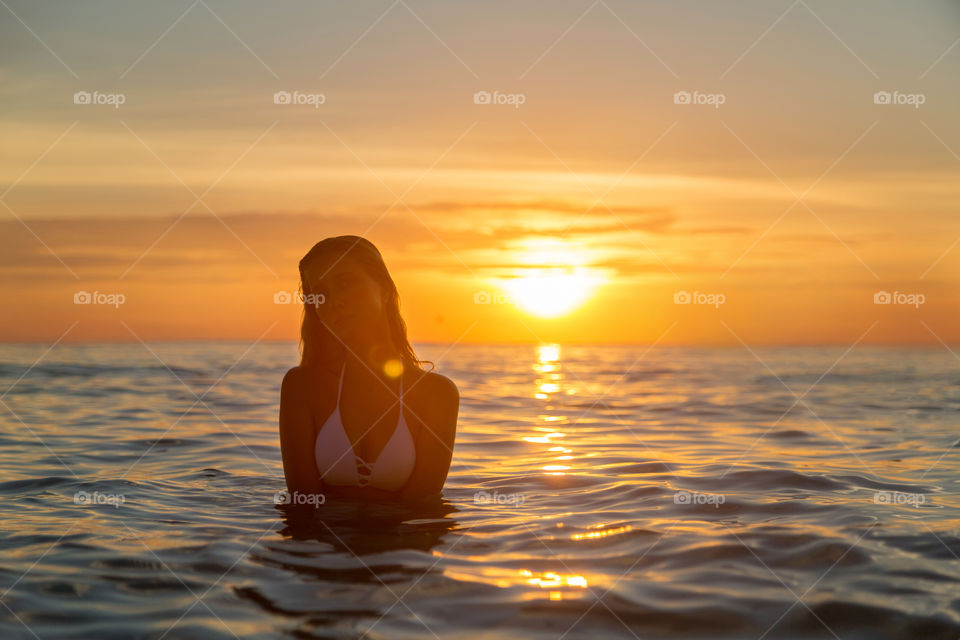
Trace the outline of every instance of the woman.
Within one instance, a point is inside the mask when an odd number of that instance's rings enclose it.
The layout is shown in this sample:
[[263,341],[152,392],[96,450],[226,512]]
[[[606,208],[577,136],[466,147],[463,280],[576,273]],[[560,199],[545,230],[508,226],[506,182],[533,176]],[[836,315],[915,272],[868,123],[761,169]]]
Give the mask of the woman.
[[440,374],[424,371],[407,338],[406,327],[399,313],[399,294],[378,250],[363,237],[347,235],[328,238],[316,244],[299,263],[304,309],[301,331],[301,363],[287,372],[282,382],[279,427],[285,477],[292,504],[305,500],[297,495],[323,494],[326,501],[337,496],[366,499],[416,499],[440,494],[451,464],[460,396],[453,382]]

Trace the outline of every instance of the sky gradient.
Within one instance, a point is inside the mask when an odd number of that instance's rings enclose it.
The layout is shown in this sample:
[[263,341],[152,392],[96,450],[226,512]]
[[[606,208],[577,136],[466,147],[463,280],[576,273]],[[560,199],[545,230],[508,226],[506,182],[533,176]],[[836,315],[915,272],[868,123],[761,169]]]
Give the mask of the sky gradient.
[[[0,294],[9,302],[0,319],[0,342],[297,338],[298,306],[274,303],[276,292],[297,290],[297,261],[324,236],[362,234],[379,247],[400,290],[403,314],[413,341],[711,344],[952,344],[960,342],[960,154],[960,6],[950,2],[699,2],[290,2],[50,3],[7,0],[0,8]],[[123,295],[123,305],[73,303],[80,291]],[[322,104],[277,104],[275,93],[322,95]],[[76,104],[74,95],[85,91],[109,103]],[[502,105],[476,102],[482,91],[504,97]],[[877,292],[890,292],[892,304],[875,304]]]

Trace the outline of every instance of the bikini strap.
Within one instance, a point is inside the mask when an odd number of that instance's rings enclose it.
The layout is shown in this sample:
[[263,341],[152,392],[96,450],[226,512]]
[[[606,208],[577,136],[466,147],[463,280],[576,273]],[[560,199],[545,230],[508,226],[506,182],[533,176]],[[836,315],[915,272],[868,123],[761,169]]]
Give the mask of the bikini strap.
[[343,365],[342,365],[338,388],[337,405],[339,406],[340,401],[340,397],[342,390],[343,381],[345,369],[345,361]]

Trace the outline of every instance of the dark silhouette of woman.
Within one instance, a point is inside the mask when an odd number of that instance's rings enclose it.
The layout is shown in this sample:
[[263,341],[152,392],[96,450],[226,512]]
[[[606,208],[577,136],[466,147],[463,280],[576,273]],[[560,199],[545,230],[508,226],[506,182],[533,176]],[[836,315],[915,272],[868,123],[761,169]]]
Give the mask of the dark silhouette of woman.
[[407,339],[405,324],[400,315],[398,291],[377,248],[360,236],[347,235],[328,238],[317,243],[299,263],[303,304],[300,364],[287,372],[282,380],[279,423],[281,450],[287,487],[292,504],[311,500],[307,497],[322,495],[325,502],[338,498],[412,501],[439,496],[450,469],[459,407],[459,393],[453,381],[439,374],[425,371]]

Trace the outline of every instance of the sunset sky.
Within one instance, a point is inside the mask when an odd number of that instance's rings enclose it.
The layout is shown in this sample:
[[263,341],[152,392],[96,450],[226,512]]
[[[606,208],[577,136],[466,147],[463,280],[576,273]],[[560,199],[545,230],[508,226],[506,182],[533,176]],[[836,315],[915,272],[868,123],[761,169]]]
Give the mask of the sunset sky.
[[[0,296],[0,341],[220,339],[296,339],[300,308],[274,302],[276,292],[297,290],[297,262],[319,239],[340,234],[364,235],[380,248],[400,291],[404,317],[413,341],[712,344],[960,343],[960,6],[955,2],[626,2],[621,0],[520,2],[257,2],[212,0],[153,3],[4,1],[0,7]],[[80,291],[123,295],[123,305],[73,303]],[[102,104],[75,104],[76,93],[85,91]],[[276,92],[287,92],[301,104],[276,103]],[[877,292],[890,292],[892,304],[874,304]]]

